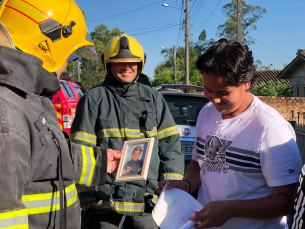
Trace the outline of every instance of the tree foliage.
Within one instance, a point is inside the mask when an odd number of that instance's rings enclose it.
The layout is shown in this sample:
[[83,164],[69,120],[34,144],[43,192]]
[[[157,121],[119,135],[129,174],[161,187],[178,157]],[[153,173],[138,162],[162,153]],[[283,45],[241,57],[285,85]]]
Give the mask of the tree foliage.
[[[199,71],[195,67],[195,63],[199,55],[205,52],[209,47],[215,43],[214,39],[206,40],[206,31],[202,29],[202,31],[198,38],[198,41],[194,43],[190,41],[189,54],[189,84],[194,85],[203,85],[202,77]],[[173,72],[174,64],[174,57],[173,48],[166,48],[161,50],[160,54],[164,57],[164,61],[160,62],[157,66],[155,70],[154,79],[152,83],[154,87],[160,84],[174,84],[174,70]],[[176,72],[177,84],[185,84],[185,47],[178,47],[176,53]]]
[[297,49],[297,51],[296,55],[298,55],[305,52],[305,49]]
[[[207,40],[207,35],[205,30],[202,30],[197,41],[190,42],[189,55],[189,78],[190,84],[197,85],[203,85],[201,74],[195,68],[195,63],[199,55],[203,54],[211,46],[216,42],[214,39]],[[253,44],[254,40],[250,37],[250,32],[257,29],[255,23],[265,15],[267,10],[258,5],[254,6],[246,4],[245,1],[242,1],[242,26],[243,44]],[[174,67],[173,48],[166,48],[160,51],[165,61],[160,62],[155,69],[153,85],[156,86],[159,84],[164,83],[174,82],[174,76],[173,69]],[[229,19],[223,24],[218,26],[218,36],[232,40],[236,40],[237,36],[237,14],[236,10],[237,6],[237,0],[232,0],[231,2],[224,5],[222,10]],[[177,78],[177,83],[185,83],[185,47],[178,47],[177,50],[176,60]],[[257,69],[262,69],[266,70],[271,69],[271,66],[263,66],[261,61],[257,60],[255,64],[256,64]]]
[[[105,77],[105,70],[103,66],[102,62],[100,58],[96,60],[91,60],[84,58],[80,58],[79,63],[80,73],[80,77],[81,81],[87,89],[89,89],[95,86],[100,84],[104,81]],[[102,57],[101,56],[105,49],[106,44],[114,37],[124,33],[124,32],[119,30],[119,28],[115,28],[111,30],[108,29],[106,25],[102,24],[97,26],[90,34],[92,40],[93,40],[98,57]],[[76,63],[74,61],[68,64],[66,72],[62,74],[61,78],[68,77],[72,77],[74,81],[77,81]]]
[[277,96],[290,97],[291,95],[291,88],[285,84],[279,81],[278,83],[274,83],[273,81],[269,81],[266,85],[266,83],[263,83],[259,85],[254,86],[251,91],[254,95],[261,96]]
[[[265,9],[258,5],[255,6],[246,4],[245,1],[242,1],[242,22],[241,29],[243,40],[242,38],[242,43],[247,45],[255,43],[251,36],[250,37],[250,32],[257,29],[255,23],[260,19],[267,13],[266,9]],[[218,26],[218,35],[227,39],[233,40],[237,40],[237,0],[232,0],[232,2],[226,4],[222,7],[222,11],[228,18],[225,23]]]

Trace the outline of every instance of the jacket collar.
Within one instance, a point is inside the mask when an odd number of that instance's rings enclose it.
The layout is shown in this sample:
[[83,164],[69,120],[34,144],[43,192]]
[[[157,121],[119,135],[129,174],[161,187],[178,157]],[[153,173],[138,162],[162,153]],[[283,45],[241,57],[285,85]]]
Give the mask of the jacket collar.
[[107,86],[110,90],[117,94],[118,94],[123,97],[126,97],[131,96],[137,93],[138,91],[139,85],[136,81],[136,83],[123,84],[114,78],[112,74],[110,74],[106,76],[106,79],[104,83],[103,84]]
[[28,94],[32,93],[37,94],[52,96],[56,94],[56,92],[60,90],[60,84],[57,78],[51,73],[46,70],[42,67],[42,60],[36,57],[18,50],[16,50],[2,46],[0,46],[0,83],[12,86],[21,90]]

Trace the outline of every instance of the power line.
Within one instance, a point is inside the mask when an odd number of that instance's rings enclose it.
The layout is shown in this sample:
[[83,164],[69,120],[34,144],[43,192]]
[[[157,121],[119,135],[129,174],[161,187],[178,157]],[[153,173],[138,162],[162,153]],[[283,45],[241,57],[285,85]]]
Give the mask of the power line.
[[282,64],[284,63],[280,63],[280,62],[268,59],[255,55],[257,57],[261,59],[263,59],[273,62],[281,64]]
[[139,35],[153,32],[166,29],[169,28],[175,27],[179,25],[180,24],[177,24],[175,25],[164,27],[160,29],[153,30],[141,33],[139,33],[128,35],[130,36]]
[[192,6],[190,10],[189,11],[189,15],[191,13],[192,9],[196,2],[196,0],[195,1]]
[[199,8],[195,8],[199,10],[196,11],[195,9],[193,15],[189,16],[191,17],[194,17],[196,15],[195,19],[196,19],[203,6],[206,1],[207,0],[204,0]]
[[255,52],[259,52],[266,55],[281,61],[284,63],[286,63],[286,62],[276,57],[270,55],[266,53],[259,51],[255,49],[251,48],[251,49],[257,51]]
[[[286,57],[287,58],[292,59],[294,59],[287,56],[286,55],[281,53],[277,51],[262,43],[256,39],[254,39],[254,40],[268,48],[278,53],[279,54],[280,54]],[[226,21],[218,16],[219,15],[214,14],[215,8],[213,12],[208,9],[207,8],[203,6],[205,9],[215,16],[221,20],[225,22]],[[195,31],[196,32],[198,29]]]
[[[182,23],[181,24],[182,15],[182,11],[181,9],[180,21],[179,30],[178,34],[176,47],[178,48],[178,43],[181,29]],[[184,4],[183,6],[184,2],[183,0],[182,1],[182,10],[184,6]]]
[[279,54],[280,54],[286,57],[287,58],[291,59],[290,60],[294,58],[291,58],[275,50],[264,44],[260,42],[256,39],[253,39],[262,45],[278,53]]
[[92,20],[87,22],[88,23],[97,21],[106,19],[122,15],[130,13],[141,9],[146,8],[159,3],[163,1],[162,0],[157,2],[156,2],[152,4],[142,7],[132,10],[128,11],[129,12],[125,12],[118,14],[114,15],[99,19]]
[[216,9],[219,5],[221,1],[222,0],[219,0],[218,4],[216,6],[213,11],[212,13],[211,11],[211,13],[204,23],[203,22],[202,26],[199,27],[194,33],[196,32],[208,21],[212,14],[214,14],[214,13]]
[[178,23],[173,23],[169,24],[169,22],[172,22],[180,20],[178,19],[174,19],[176,20],[171,20],[163,23],[151,25],[143,27],[137,28],[130,30],[127,29],[126,31],[131,32],[142,30],[145,30],[155,28],[161,27],[165,25],[173,25]]

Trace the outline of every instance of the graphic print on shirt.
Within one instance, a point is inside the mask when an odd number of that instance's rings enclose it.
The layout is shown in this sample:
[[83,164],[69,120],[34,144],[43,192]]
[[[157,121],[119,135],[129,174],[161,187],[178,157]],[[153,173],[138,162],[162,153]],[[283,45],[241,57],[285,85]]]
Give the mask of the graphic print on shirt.
[[213,172],[222,173],[220,172],[226,173],[231,170],[242,172],[253,173],[261,173],[260,154],[253,151],[238,148],[231,146],[233,142],[228,140],[222,139],[215,135],[211,136],[207,135],[207,140],[199,137],[196,138],[196,145],[197,157],[200,162],[200,166],[204,173],[208,171]]
[[225,149],[229,147],[228,143],[224,148],[224,144],[221,141],[217,136],[208,136],[205,147],[204,151],[206,158],[201,166],[204,172],[207,171],[222,173],[221,172],[227,173],[229,166],[226,162]]

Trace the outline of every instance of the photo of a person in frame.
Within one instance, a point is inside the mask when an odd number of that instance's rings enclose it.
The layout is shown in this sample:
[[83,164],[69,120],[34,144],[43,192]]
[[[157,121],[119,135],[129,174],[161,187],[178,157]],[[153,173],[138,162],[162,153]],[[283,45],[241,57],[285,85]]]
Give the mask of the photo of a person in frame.
[[142,151],[142,147],[138,146],[136,146],[133,150],[132,154],[131,155],[131,159],[125,163],[123,170],[123,174],[121,174],[125,176],[134,175],[140,175],[142,171],[143,164],[143,160],[140,160],[141,155],[143,150]]

